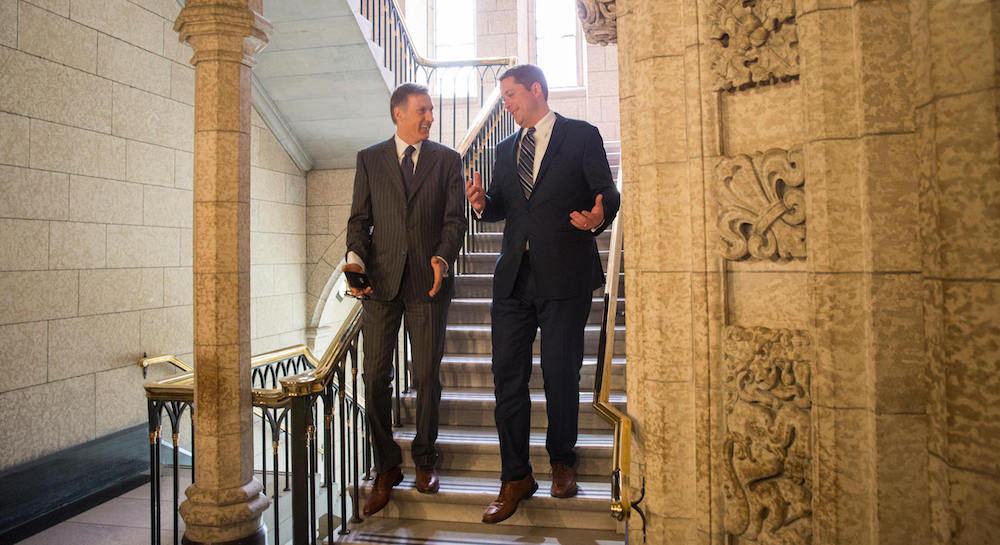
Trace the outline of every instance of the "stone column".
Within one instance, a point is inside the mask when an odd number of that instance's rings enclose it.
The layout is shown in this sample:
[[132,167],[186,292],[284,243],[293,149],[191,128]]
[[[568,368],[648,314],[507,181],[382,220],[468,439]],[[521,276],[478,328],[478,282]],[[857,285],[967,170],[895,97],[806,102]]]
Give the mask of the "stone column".
[[265,45],[272,26],[261,16],[263,0],[189,0],[174,25],[180,39],[190,44],[194,50],[195,82],[194,221],[193,237],[195,398],[194,413],[195,476],[180,510],[186,525],[185,544],[265,543],[266,533],[260,517],[270,502],[253,476],[252,419],[250,372],[250,112],[251,74],[255,54]]

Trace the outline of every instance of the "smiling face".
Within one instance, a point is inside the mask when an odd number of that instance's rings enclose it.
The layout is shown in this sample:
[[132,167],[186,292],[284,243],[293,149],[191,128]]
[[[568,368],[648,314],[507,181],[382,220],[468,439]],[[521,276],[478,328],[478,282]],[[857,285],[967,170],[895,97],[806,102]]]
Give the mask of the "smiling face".
[[395,108],[393,113],[397,128],[397,133],[402,140],[411,145],[429,138],[430,129],[434,119],[433,114],[433,105],[429,95],[421,93],[407,95],[407,100],[400,106]]
[[500,83],[501,93],[505,108],[513,117],[516,123],[522,127],[532,127],[543,117],[548,113],[549,109],[539,82],[532,83],[529,88],[517,82],[513,76],[502,79]]

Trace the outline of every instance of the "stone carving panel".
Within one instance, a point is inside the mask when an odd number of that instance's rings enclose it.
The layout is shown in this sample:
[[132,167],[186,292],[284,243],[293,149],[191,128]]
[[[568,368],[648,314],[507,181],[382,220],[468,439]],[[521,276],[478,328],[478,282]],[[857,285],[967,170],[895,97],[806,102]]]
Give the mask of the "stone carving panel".
[[806,258],[806,211],[804,187],[804,168],[801,149],[790,150],[772,149],[765,152],[725,158],[715,167],[713,181],[719,206],[718,226],[721,238],[721,252],[726,259],[739,260],[750,258],[766,260]]
[[730,91],[795,79],[799,73],[799,59],[795,4],[794,0],[710,0],[711,50],[711,65],[715,80],[713,88]]
[[616,7],[615,0],[576,0],[578,16],[581,21],[586,38],[589,43],[603,45],[617,42]]
[[810,361],[808,332],[799,330],[730,326],[726,328],[724,352],[725,366],[724,382],[726,434],[720,462],[723,468],[724,522],[727,533],[736,538],[734,543],[757,543],[771,545],[804,545],[812,543],[812,493],[810,429]]

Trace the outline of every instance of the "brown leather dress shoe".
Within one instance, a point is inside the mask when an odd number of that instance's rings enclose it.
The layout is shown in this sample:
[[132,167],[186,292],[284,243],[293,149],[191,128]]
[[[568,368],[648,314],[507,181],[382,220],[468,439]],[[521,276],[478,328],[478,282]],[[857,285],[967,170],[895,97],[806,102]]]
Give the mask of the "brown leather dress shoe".
[[377,475],[374,484],[373,484],[363,510],[364,516],[370,516],[376,513],[385,507],[389,500],[391,494],[392,488],[400,483],[403,479],[403,475],[399,466],[396,466],[387,471]]
[[519,480],[503,482],[498,497],[488,506],[483,515],[482,522],[487,523],[498,523],[508,518],[514,514],[520,501],[531,497],[539,487],[531,474]]
[[574,469],[565,463],[556,463],[552,465],[552,475],[551,496],[558,498],[567,498],[575,496],[578,492],[578,488],[576,480],[576,474]]
[[436,493],[439,489],[439,480],[434,466],[417,466],[415,488],[421,493]]

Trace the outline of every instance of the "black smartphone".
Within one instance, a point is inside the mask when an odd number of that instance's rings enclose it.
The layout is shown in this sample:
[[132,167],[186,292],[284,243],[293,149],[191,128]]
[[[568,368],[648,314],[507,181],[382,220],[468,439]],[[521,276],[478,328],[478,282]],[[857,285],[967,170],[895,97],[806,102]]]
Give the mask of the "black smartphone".
[[371,286],[368,278],[365,273],[359,273],[351,271],[344,271],[348,284],[351,288],[363,291]]

